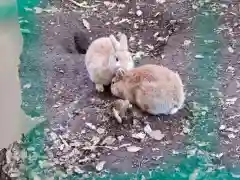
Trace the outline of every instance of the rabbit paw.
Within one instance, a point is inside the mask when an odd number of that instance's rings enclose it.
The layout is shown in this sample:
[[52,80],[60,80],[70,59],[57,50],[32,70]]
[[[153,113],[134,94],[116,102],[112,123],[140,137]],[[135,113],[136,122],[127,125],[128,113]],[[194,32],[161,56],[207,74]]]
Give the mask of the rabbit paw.
[[96,84],[95,86],[97,91],[100,92],[104,92],[104,88],[103,85],[99,84]]

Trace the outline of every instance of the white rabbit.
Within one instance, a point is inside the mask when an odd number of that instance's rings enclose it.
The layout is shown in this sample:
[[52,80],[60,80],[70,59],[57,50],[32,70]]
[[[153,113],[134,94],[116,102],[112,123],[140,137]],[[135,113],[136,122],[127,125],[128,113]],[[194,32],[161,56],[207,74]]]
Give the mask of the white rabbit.
[[128,49],[128,46],[127,37],[125,34],[121,34],[120,41],[121,42],[117,41],[113,34],[108,37],[102,37],[95,40],[91,43],[86,53],[85,60],[85,64],[91,80],[95,83],[96,89],[97,91],[102,92],[104,91],[104,86],[102,85],[110,85],[113,78],[115,74],[117,69],[120,67],[125,70],[129,70],[133,68],[134,67],[134,63],[131,54]]
[[111,93],[115,96],[123,99],[128,100],[133,104],[135,104],[141,108],[144,111],[154,115],[163,114],[175,114],[178,110],[182,108],[184,103],[185,99],[184,87],[181,79],[178,73],[174,72],[166,67],[150,64],[139,66],[128,71],[120,69],[116,72],[116,75],[113,79],[111,85]]

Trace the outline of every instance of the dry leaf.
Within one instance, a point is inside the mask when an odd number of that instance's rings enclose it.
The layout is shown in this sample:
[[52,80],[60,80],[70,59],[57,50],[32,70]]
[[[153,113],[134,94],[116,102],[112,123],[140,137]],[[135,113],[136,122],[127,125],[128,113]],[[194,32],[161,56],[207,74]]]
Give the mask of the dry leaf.
[[155,130],[153,131],[152,131],[149,133],[148,134],[150,137],[154,139],[159,141],[163,139],[165,136],[166,135],[162,134],[163,133],[159,130]]
[[231,127],[229,128],[227,128],[226,131],[237,133],[238,131],[238,130]]
[[144,139],[146,135],[145,133],[139,132],[141,133],[132,134],[132,137],[138,139]]
[[101,171],[103,168],[106,162],[107,161],[102,161],[100,162],[96,165],[96,169],[97,171]]
[[128,148],[127,146],[127,151],[130,152],[137,152],[141,150],[142,148],[141,147],[133,146],[129,146]]
[[98,134],[104,134],[105,133],[105,129],[103,128],[99,128],[96,130]]
[[131,143],[126,143],[128,144],[123,144],[118,147],[120,148],[130,146],[131,146]]
[[107,9],[111,9],[115,7],[116,5],[116,3],[113,3],[109,1],[104,1],[104,5],[107,7],[109,8]]
[[90,30],[90,25],[88,21],[84,19],[82,20],[84,27],[88,30]]
[[156,0],[156,2],[162,4],[166,2],[166,0]]
[[144,132],[148,134],[152,131],[152,130],[149,124],[147,124],[144,128]]
[[39,14],[43,12],[43,9],[39,7],[34,7],[36,15],[37,14]]
[[226,99],[226,103],[227,105],[231,105],[235,104],[235,103],[238,98],[236,97],[232,97],[234,98],[230,98]]
[[100,137],[94,136],[93,136],[91,140],[93,143],[93,145],[95,145],[100,141]]
[[112,136],[109,136],[105,138],[101,144],[102,145],[106,144],[107,145],[112,145],[116,139]]

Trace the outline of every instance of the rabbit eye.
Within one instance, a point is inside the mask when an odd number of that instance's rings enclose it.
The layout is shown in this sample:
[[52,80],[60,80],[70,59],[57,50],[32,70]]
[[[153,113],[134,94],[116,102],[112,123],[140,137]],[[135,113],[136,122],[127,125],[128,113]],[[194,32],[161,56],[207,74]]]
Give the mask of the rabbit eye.
[[118,63],[119,60],[116,56],[116,60]]

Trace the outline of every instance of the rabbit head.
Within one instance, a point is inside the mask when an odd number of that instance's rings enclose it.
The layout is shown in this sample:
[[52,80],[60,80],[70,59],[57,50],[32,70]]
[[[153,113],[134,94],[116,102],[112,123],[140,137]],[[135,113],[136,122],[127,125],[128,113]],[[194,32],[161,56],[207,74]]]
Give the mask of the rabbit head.
[[114,96],[124,99],[124,90],[126,90],[125,85],[124,79],[123,78],[125,74],[125,70],[121,68],[119,68],[116,72],[115,76],[112,80],[111,85],[111,92]]
[[129,70],[133,68],[134,66],[134,62],[132,58],[132,56],[128,49],[128,42],[127,37],[125,34],[121,34],[120,38],[120,42],[119,40],[118,42],[114,35],[110,35],[109,37],[113,46],[113,53],[110,55],[109,60],[109,68],[115,72],[119,68],[121,68],[125,70]]

